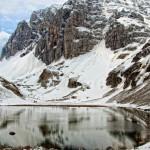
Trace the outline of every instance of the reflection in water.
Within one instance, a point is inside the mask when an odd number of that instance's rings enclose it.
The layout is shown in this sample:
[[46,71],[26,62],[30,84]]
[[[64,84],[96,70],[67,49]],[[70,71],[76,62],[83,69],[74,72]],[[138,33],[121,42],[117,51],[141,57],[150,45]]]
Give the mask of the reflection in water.
[[[0,107],[0,147],[37,147],[52,148],[68,150],[82,149],[83,150],[110,150],[131,149],[135,147],[143,144],[150,141],[149,136],[149,118],[148,113],[142,111],[124,108],[65,108],[35,107]],[[13,135],[9,133],[14,133]]]

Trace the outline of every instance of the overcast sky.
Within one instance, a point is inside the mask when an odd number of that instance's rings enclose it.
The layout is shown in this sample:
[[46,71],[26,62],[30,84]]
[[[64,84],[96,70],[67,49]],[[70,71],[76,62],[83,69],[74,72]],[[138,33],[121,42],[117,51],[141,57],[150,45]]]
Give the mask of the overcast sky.
[[0,31],[3,31],[12,32],[16,26],[17,22],[21,20],[25,19],[27,20],[32,12],[32,11],[43,8],[47,7],[53,4],[61,4],[65,2],[67,0],[0,0]]
[[15,29],[17,25],[18,22],[22,20],[28,20],[32,12],[32,11],[40,9],[45,8],[53,4],[61,4],[65,2],[67,0],[0,0],[0,50],[2,46],[5,42],[7,38],[8,40],[8,34],[6,33],[12,33]]

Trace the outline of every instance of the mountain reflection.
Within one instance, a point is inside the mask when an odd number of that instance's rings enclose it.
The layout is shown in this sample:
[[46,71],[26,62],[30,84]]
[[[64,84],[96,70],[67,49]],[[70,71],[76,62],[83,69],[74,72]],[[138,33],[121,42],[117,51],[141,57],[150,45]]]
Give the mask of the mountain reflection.
[[[29,107],[25,108],[13,107],[0,107],[0,148],[2,147],[9,148],[26,147],[26,146],[34,148],[35,147],[42,147],[47,149],[51,148],[69,150],[93,150],[97,149],[101,150],[118,149],[131,149],[138,146],[150,141],[149,136],[149,116],[148,112],[138,110],[123,108],[65,108],[65,109],[57,107],[58,108],[42,107]],[[8,134],[11,132],[15,134],[12,135]]]

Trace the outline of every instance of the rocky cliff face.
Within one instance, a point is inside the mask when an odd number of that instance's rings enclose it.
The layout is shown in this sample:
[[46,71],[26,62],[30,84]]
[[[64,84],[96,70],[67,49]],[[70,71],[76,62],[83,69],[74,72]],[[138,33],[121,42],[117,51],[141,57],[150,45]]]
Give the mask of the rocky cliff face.
[[[31,28],[26,21],[23,21],[19,23],[16,30],[12,35],[4,47],[2,53],[2,57],[6,57],[7,58],[11,56],[13,56],[18,52],[28,47],[34,40],[35,38],[36,40],[36,34],[33,33]],[[28,48],[28,49],[32,50],[32,47]]]
[[[107,85],[112,87],[113,88],[120,87],[118,86],[122,85],[124,90],[118,94],[113,97],[110,101],[116,100],[121,103],[135,103],[141,105],[149,105],[149,97],[150,93],[149,91],[150,85],[149,87],[150,71],[149,55],[150,53],[150,41],[148,40],[141,48],[140,46],[139,52],[138,52],[130,58],[114,69],[110,72],[107,78]],[[126,64],[130,64],[129,66]]]
[[87,52],[91,50],[98,42],[103,37],[102,30],[105,26],[107,21],[103,14],[102,15],[101,5],[99,5],[99,1],[82,1],[70,0],[64,4],[63,7],[59,8],[54,6],[46,9],[35,12],[31,15],[30,21],[29,25],[24,21],[19,24],[15,32],[11,37],[3,49],[2,57],[6,57],[7,58],[14,55],[18,52],[26,48],[27,48],[29,52],[32,48],[30,46],[31,43],[36,42],[35,56],[41,59],[44,63],[49,64],[53,61],[59,59],[62,55],[66,58],[71,58]]
[[[49,64],[55,60],[58,60],[62,55],[66,58],[70,58],[78,56],[92,50],[95,45],[101,40],[105,37],[106,43],[106,47],[110,48],[113,50],[124,47],[129,44],[135,42],[143,42],[143,37],[147,37],[150,35],[150,31],[144,24],[144,17],[138,12],[134,11],[129,7],[134,7],[139,9],[139,11],[143,11],[144,15],[149,13],[145,8],[147,3],[149,6],[149,2],[142,3],[143,1],[136,2],[133,0],[131,0],[132,4],[121,0],[118,1],[90,0],[85,1],[81,0],[70,0],[61,7],[54,6],[41,10],[33,12],[31,16],[29,24],[24,21],[19,23],[17,28],[3,49],[2,56],[7,58],[14,55],[19,51],[26,49],[25,54],[33,49],[33,42],[36,46],[35,51],[35,56],[41,59],[44,63]],[[127,26],[121,21],[124,21],[119,18],[128,18],[133,19],[140,23],[141,25],[134,24],[134,23]],[[120,10],[116,8],[120,6]]]
[[[72,58],[79,55],[87,52],[93,48],[98,42],[102,35],[98,32],[93,33],[94,30],[98,29],[98,27],[94,27],[97,29],[92,30],[94,29],[90,26],[94,24],[91,17],[94,10],[93,5],[93,4],[97,2],[88,1],[90,2],[76,1],[77,0],[72,1],[70,0],[63,5],[63,7],[58,10],[54,12],[54,14],[50,13],[51,17],[49,18],[52,18],[45,22],[47,22],[43,30],[43,24],[42,27],[42,34],[37,44],[35,55],[41,59],[41,60],[47,64],[50,64],[52,61],[57,60],[62,56],[66,58]],[[103,19],[99,17],[101,11],[99,10],[95,12],[95,16],[97,16],[97,22]],[[33,16],[32,14],[31,20],[31,24],[32,24]],[[41,27],[40,30],[41,32]]]

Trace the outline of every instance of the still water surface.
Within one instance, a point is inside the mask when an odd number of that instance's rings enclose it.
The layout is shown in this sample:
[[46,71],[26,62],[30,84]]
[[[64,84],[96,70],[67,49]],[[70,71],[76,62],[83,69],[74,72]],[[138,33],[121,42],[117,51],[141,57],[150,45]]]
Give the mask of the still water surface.
[[150,141],[148,113],[141,111],[137,110],[133,110],[125,108],[86,108],[77,108],[43,107],[0,107],[0,147],[22,147],[29,146],[33,148],[38,147],[62,149],[75,149],[98,150],[110,150],[131,149],[138,146]]

